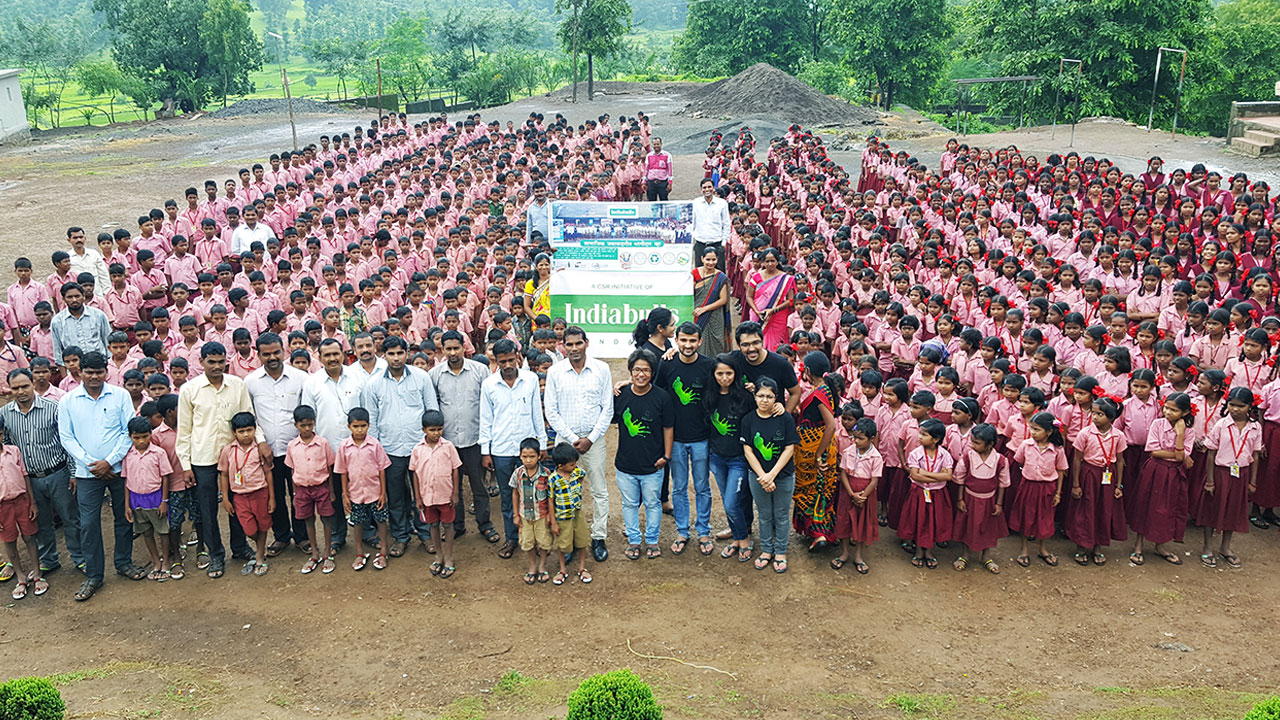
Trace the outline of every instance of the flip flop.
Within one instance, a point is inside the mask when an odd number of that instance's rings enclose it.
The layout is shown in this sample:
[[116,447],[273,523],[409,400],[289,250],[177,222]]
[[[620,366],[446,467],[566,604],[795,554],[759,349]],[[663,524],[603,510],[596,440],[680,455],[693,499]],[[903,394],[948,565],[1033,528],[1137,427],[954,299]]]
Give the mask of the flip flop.
[[556,573],[552,580],[552,584],[556,586],[563,585],[568,578],[567,573],[561,571]]
[[266,561],[260,562],[262,563],[257,563],[254,569],[254,576],[260,577],[266,574],[269,570],[269,565]]
[[[536,573],[524,573],[523,579],[526,585],[531,585],[535,584],[536,580]],[[432,573],[434,575],[438,574],[438,572],[433,566]]]
[[1092,560],[1095,566],[1104,566],[1107,560],[1105,554],[1101,552],[1096,552],[1092,554]]
[[49,588],[49,582],[43,577],[42,577],[34,581],[33,590],[33,594],[36,596],[40,596],[46,593]]
[[1267,519],[1260,516],[1251,516],[1248,521],[1256,528],[1262,530],[1269,529],[1270,525]]
[[203,570],[207,569],[211,563],[211,557],[206,551],[202,551],[197,554],[197,562],[196,564],[198,569]]
[[241,572],[242,576],[246,576],[251,575],[254,571],[257,564],[256,559],[249,559],[242,567]]
[[147,574],[146,579],[159,582],[163,582],[169,579],[169,573],[156,568],[153,569]]
[[1169,563],[1178,566],[1182,565],[1182,561],[1179,555],[1173,552],[1169,552],[1167,553],[1159,553],[1161,557]]
[[911,560],[912,565],[917,568],[923,568],[925,564],[924,558],[917,556],[913,556]]
[[966,569],[968,562],[966,556],[959,556],[953,564],[956,571],[962,571]]
[[714,552],[715,547],[714,542],[709,539],[705,541],[700,539],[698,543],[699,552],[704,556],[708,556]]
[[1237,555],[1232,554],[1220,553],[1221,557],[1228,565],[1231,569],[1239,569],[1243,566]]
[[938,568],[938,560],[934,557],[930,556],[925,558],[925,567],[930,570]]
[[452,565],[448,565],[443,567],[439,575],[440,579],[446,579],[450,577],[454,574],[456,568]]
[[489,528],[481,532],[481,533],[486,541],[492,544],[499,542],[500,536],[494,528]]
[[670,549],[673,554],[677,555],[681,555],[685,550],[689,541],[689,538],[679,538],[673,542]]
[[[429,569],[432,575],[439,575],[444,566],[442,562],[436,561],[431,563]],[[534,574],[535,580],[536,578],[536,574]]]
[[858,573],[864,575],[868,574],[869,570],[869,566],[866,562],[862,561],[855,561],[854,565]]
[[509,559],[512,557],[515,550],[515,544],[508,542],[499,550],[497,554],[500,559]]
[[270,558],[278,556],[282,552],[289,547],[290,543],[288,542],[277,540],[267,547],[266,552],[266,557]]
[[1016,557],[1016,561],[1018,565],[1024,568],[1029,567],[1030,563],[1030,558],[1026,555],[1020,555]]
[[1200,559],[1203,565],[1208,568],[1217,568],[1217,560],[1215,555],[1211,554],[1201,554]]
[[739,546],[735,545],[727,545],[721,550],[720,557],[723,559],[728,559],[736,556],[738,553]]
[[1073,556],[1074,561],[1079,565],[1083,566],[1087,566],[1089,563],[1089,554],[1081,552],[1076,552]]
[[17,582],[12,592],[11,596],[15,601],[24,599],[27,595],[28,581],[24,579]]
[[[537,574],[537,582],[541,584],[545,584],[551,579],[551,575],[547,571],[542,571]],[[442,574],[443,576],[443,569]]]
[[831,560],[830,564],[831,568],[835,570],[839,570],[843,568],[847,561],[838,557]]
[[15,576],[16,572],[13,565],[9,562],[0,563],[0,582],[6,582],[10,580]]
[[355,571],[363,570],[370,556],[369,553],[356,554],[352,564],[352,569]]
[[646,558],[650,560],[657,559],[662,557],[662,553],[661,549],[655,546],[650,546],[646,548]]
[[374,558],[371,565],[377,570],[384,570],[387,566],[387,556],[383,553],[378,553]]
[[1135,552],[1130,554],[1129,558],[1131,562],[1135,565],[1140,566],[1144,565],[1145,560],[1142,553]]
[[1055,555],[1050,553],[1048,554],[1038,554],[1038,558],[1044,562],[1047,565],[1051,567],[1057,567],[1059,563]]
[[782,574],[787,572],[788,568],[787,560],[784,559],[780,560],[775,558],[772,562],[774,572],[777,574]]
[[767,568],[772,560],[772,554],[762,554],[755,559],[754,565],[755,569],[760,570]]
[[593,578],[588,571],[584,568],[577,571],[577,575],[581,583],[586,584],[590,584]]
[[309,574],[315,571],[320,566],[321,562],[320,558],[310,557],[300,570],[301,574]]
[[403,557],[407,549],[407,544],[396,540],[392,545],[388,552],[389,556],[395,558]]
[[992,559],[989,558],[985,560],[984,559],[983,563],[987,570],[993,574],[999,574],[1000,570],[999,565]]
[[321,566],[321,570],[322,574],[330,574],[336,570],[336,564],[332,558],[333,557],[326,557]]
[[175,580],[182,580],[185,576],[185,572],[182,563],[173,563],[170,568],[170,579]]
[[630,545],[623,555],[628,559],[634,561],[639,560],[641,556],[641,550],[639,545]]
[[738,553],[738,562],[746,562],[750,561],[753,550],[753,546],[748,546],[744,548],[740,547]]

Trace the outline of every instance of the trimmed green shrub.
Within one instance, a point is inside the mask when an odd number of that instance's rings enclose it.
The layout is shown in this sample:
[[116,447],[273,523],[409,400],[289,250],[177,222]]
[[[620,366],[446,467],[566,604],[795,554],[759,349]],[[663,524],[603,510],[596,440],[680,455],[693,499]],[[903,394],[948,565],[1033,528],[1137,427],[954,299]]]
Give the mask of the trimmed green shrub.
[[0,720],[63,720],[66,708],[59,691],[46,677],[29,677],[12,679],[0,686]]
[[1256,703],[1248,713],[1244,716],[1244,720],[1280,720],[1280,696],[1269,698]]
[[661,720],[663,715],[661,706],[657,704],[648,685],[627,668],[593,676],[582,682],[568,699],[568,714],[566,720]]

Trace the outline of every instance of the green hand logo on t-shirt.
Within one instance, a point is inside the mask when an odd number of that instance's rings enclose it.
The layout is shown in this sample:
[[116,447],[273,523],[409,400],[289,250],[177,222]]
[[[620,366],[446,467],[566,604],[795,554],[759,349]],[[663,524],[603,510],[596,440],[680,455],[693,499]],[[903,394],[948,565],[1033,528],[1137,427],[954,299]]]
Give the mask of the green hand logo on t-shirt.
[[631,437],[641,437],[650,435],[650,430],[647,424],[642,421],[632,419],[632,413],[631,408],[627,408],[624,412],[622,417],[626,428]]
[[711,424],[720,436],[729,436],[737,433],[732,418],[724,418],[717,410],[712,413]]
[[760,454],[761,458],[767,462],[771,462],[779,451],[779,447],[772,443],[766,443],[758,431],[754,437],[753,443],[754,447]]
[[681,378],[677,377],[674,381],[672,387],[674,393],[682,405],[689,405],[697,401],[699,396],[698,391],[694,388],[686,388],[683,383]]

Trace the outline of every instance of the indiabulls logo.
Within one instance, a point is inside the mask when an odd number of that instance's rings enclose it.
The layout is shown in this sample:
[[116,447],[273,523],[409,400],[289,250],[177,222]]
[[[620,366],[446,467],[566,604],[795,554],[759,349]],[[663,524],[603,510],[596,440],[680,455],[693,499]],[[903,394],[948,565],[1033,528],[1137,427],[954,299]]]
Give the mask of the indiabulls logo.
[[608,213],[609,217],[638,217],[638,212],[637,208],[631,207],[622,207],[620,208],[609,208]]
[[[605,302],[597,302],[588,306],[576,306],[571,303],[564,304],[564,315],[569,325],[584,325],[597,326],[618,325],[633,326],[641,320],[646,319],[652,309],[665,306],[659,303],[645,306],[634,306],[626,301],[620,306],[612,306]],[[678,313],[673,309],[673,322],[679,322]]]

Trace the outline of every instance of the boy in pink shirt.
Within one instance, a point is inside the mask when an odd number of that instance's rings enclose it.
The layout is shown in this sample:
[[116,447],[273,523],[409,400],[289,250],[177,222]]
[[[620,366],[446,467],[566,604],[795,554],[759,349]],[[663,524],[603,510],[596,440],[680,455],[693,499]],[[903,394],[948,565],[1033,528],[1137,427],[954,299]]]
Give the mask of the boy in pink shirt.
[[338,446],[333,471],[341,476],[344,509],[348,517],[348,525],[354,529],[356,554],[352,567],[355,571],[363,570],[370,556],[363,551],[363,529],[371,522],[376,525],[380,548],[372,563],[375,569],[385,569],[387,562],[386,550],[389,546],[389,516],[385,480],[385,469],[390,466],[390,460],[382,446],[376,439],[368,437],[369,412],[361,406],[348,411],[348,425],[351,435]]
[[218,461],[220,491],[223,499],[223,509],[231,516],[237,519],[246,535],[256,543],[256,556],[245,563],[241,571],[242,575],[262,576],[269,570],[266,560],[266,537],[271,525],[270,514],[274,511],[275,501],[270,464],[261,457],[255,436],[257,419],[251,412],[239,412],[230,419],[235,440],[222,450]]
[[[335,459],[334,451],[327,440],[315,434],[316,412],[310,405],[300,405],[293,411],[294,423],[299,434],[288,443],[284,462],[291,469],[294,488],[294,511],[296,519],[305,521],[311,553],[308,561],[301,570],[301,574],[309,574],[319,567],[325,575],[337,569],[332,556],[331,542],[334,492],[331,483],[331,474]],[[320,516],[324,531],[324,546],[318,544],[314,519],[316,515]]]
[[48,289],[44,284],[32,281],[32,265],[29,259],[20,256],[14,263],[17,282],[9,286],[7,293],[7,299],[14,312],[17,321],[18,327],[25,331],[33,327],[36,323],[34,308],[38,302],[52,300]]
[[[29,584],[37,596],[47,592],[48,584],[41,575],[37,540],[37,506],[31,501],[32,489],[24,461],[17,446],[6,443],[0,449],[0,540],[4,545],[7,557],[15,570],[17,582],[11,596],[16,601],[25,598]],[[28,550],[28,562],[32,568],[28,571],[17,547],[17,539],[21,534]],[[4,437],[3,424],[0,424],[0,438]]]
[[[153,567],[147,577],[151,580],[161,582],[170,579],[169,564],[170,543],[168,517],[168,496],[171,477],[175,470],[164,448],[151,442],[152,432],[151,420],[142,416],[131,418],[127,426],[132,446],[123,460],[123,470],[126,480],[126,519],[133,523],[133,534],[142,537],[150,555]],[[159,536],[159,547],[155,540]]]
[[442,437],[444,421],[443,414],[436,410],[427,410],[422,417],[424,439],[413,448],[410,459],[409,469],[413,476],[414,503],[423,522],[429,524],[432,544],[442,550],[442,561],[433,562],[430,567],[432,574],[444,578],[450,578],[456,570],[453,560],[453,532],[444,530],[453,524],[459,499],[459,476],[460,458],[454,445]]

